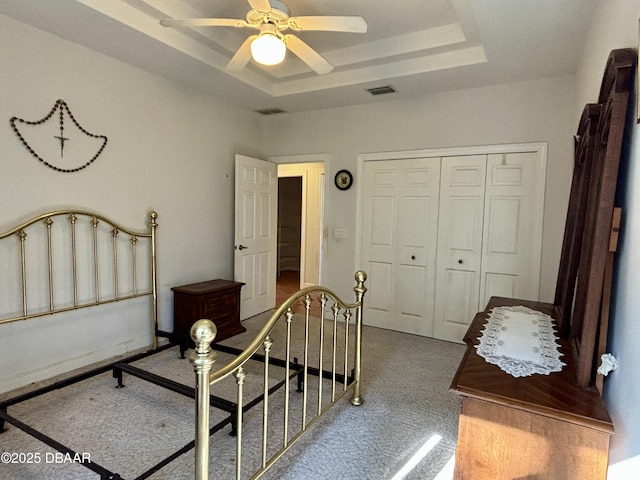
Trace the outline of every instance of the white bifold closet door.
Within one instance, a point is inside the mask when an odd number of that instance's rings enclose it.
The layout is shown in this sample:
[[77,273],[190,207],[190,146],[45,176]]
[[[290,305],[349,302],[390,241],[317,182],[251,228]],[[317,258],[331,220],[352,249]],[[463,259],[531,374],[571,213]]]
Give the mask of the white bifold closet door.
[[504,296],[538,301],[541,252],[542,214],[544,198],[544,162],[539,152],[525,152],[453,156],[364,162],[362,238],[362,263],[370,279],[364,319],[366,324],[453,341],[461,342],[475,314],[482,309],[491,296]]
[[362,237],[364,265],[369,277],[365,320],[367,324],[426,336],[433,336],[433,318],[439,187],[440,179],[440,158],[425,158],[369,162],[364,163],[364,190]]
[[474,315],[482,309],[492,295],[533,300],[539,300],[541,217],[544,196],[539,194],[538,153],[507,153],[457,157],[443,157],[442,164],[435,304],[434,337],[460,343]]
[[479,309],[480,274],[482,262],[483,222],[485,201],[486,155],[459,156],[442,158],[441,190],[439,214],[439,223],[435,304],[434,337],[461,341],[466,329],[463,325],[467,325]]

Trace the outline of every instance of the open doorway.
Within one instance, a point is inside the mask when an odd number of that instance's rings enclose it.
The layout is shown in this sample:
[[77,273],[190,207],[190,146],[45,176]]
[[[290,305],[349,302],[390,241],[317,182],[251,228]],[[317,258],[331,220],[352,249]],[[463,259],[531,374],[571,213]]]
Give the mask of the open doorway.
[[324,162],[310,162],[308,163],[284,163],[278,165],[278,239],[276,277],[276,304],[279,305],[299,289],[321,283],[321,254],[322,256]]
[[277,229],[277,258],[276,305],[283,303],[287,298],[298,290],[301,284],[300,280],[302,229],[302,176],[278,178],[278,206]]

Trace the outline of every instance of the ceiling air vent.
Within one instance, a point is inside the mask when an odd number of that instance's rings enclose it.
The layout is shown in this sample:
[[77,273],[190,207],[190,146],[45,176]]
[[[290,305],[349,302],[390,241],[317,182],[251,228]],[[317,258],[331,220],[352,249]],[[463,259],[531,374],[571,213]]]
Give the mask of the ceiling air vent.
[[254,110],[258,113],[265,115],[270,115],[274,114],[285,113],[285,111],[279,108],[266,108],[268,109]]
[[373,95],[380,95],[392,93],[395,93],[396,91],[394,87],[390,85],[385,85],[387,86],[376,87],[367,89],[367,91]]

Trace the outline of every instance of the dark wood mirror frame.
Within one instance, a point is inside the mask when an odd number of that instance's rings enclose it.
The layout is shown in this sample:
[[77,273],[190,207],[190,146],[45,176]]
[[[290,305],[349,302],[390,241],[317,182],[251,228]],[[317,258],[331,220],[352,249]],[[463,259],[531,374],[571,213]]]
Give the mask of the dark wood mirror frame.
[[601,323],[607,321],[601,313],[603,305],[603,294],[607,288],[605,280],[607,259],[610,254],[610,241],[614,208],[614,201],[630,92],[633,86],[635,60],[636,54],[632,49],[613,50],[608,59],[597,104],[586,104],[581,118],[576,138],[575,163],[554,303],[554,312],[560,336],[569,338],[575,363],[576,384],[584,388],[590,387],[595,380],[597,341],[600,335]]

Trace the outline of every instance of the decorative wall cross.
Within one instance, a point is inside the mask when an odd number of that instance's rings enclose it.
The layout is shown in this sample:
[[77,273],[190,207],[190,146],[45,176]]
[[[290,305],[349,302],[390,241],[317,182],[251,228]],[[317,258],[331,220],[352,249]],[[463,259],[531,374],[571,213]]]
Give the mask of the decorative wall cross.
[[61,108],[60,110],[59,108],[60,134],[59,136],[55,136],[53,137],[59,139],[60,143],[60,154],[61,158],[63,158],[64,148],[64,142],[70,139],[66,137],[64,137],[64,110]]
[[[58,99],[51,110],[45,117],[40,120],[34,121],[28,121],[14,116],[10,120],[11,127],[23,144],[32,155],[45,165],[57,171],[69,173],[78,171],[85,168],[95,161],[105,148],[108,140],[105,135],[97,135],[89,132],[80,125],[74,117],[65,101]],[[60,143],[60,159],[64,157],[65,143],[71,140],[64,135],[64,116],[65,112],[80,132],[89,137],[102,140],[97,152],[87,161],[79,166],[71,168],[65,168],[54,165],[46,160],[28,143],[23,134],[18,127],[19,124],[34,126],[41,125],[48,121],[57,110],[59,113],[59,125],[60,135],[54,135],[53,138],[57,139]]]
[[70,140],[69,138],[65,137],[62,136],[62,130],[60,136],[54,136],[54,138],[56,138],[60,140],[60,152],[61,158],[63,158],[64,144],[64,142]]

